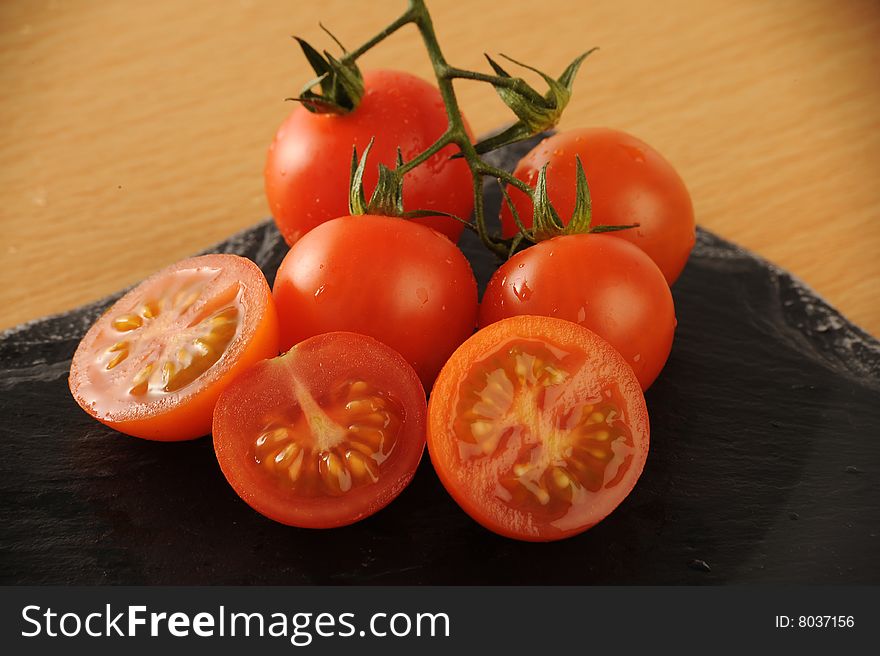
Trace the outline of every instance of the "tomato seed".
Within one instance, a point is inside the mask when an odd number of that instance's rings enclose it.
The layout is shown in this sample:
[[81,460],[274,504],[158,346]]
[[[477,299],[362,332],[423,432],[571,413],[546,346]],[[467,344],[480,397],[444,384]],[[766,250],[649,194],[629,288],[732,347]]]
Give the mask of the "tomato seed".
[[117,366],[118,364],[127,358],[129,353],[127,348],[123,350],[119,350],[117,354],[110,360],[106,366],[106,370],[110,370]]
[[377,407],[374,403],[366,399],[359,399],[350,401],[345,405],[345,409],[351,412],[360,413],[364,413],[364,414],[376,411]]
[[599,412],[593,412],[588,418],[586,422],[587,425],[590,425],[605,422],[605,416]]
[[142,326],[143,322],[140,316],[133,314],[126,314],[118,317],[113,321],[112,325],[114,329],[121,332],[125,332],[133,330]]

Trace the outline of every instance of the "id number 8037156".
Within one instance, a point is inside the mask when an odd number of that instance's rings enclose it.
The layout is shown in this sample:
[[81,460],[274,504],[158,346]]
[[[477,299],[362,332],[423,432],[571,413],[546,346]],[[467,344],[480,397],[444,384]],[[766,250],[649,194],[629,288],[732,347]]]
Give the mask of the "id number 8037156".
[[853,628],[855,625],[854,616],[850,615],[803,615],[797,616],[777,615],[775,618],[775,628]]

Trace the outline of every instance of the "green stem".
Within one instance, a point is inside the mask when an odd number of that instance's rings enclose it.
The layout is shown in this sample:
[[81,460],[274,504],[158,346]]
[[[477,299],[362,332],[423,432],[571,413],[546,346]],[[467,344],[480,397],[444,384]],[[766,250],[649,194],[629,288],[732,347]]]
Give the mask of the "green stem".
[[492,166],[481,160],[477,170],[481,175],[494,178],[499,179],[508,184],[517,188],[531,197],[535,194],[532,187],[508,171]]
[[423,163],[446,146],[453,142],[451,131],[447,131],[423,152],[396,169],[396,173],[401,177],[416,167]]
[[519,78],[496,76],[452,67],[448,69],[447,76],[452,79],[465,79],[475,81],[486,82],[495,86],[499,86],[509,88],[522,94],[527,96],[535,102],[540,104],[546,102],[546,99],[539,94],[521,79]]
[[502,258],[508,257],[510,253],[509,244],[492,236],[486,226],[483,193],[483,176],[499,179],[533,197],[534,191],[530,186],[510,173],[489,164],[477,153],[466,130],[453,84],[454,79],[465,79],[490,83],[515,90],[540,102],[545,100],[520,79],[494,76],[450,66],[447,62],[437,39],[430,14],[424,0],[409,0],[408,8],[403,14],[387,27],[356,49],[344,55],[342,59],[344,63],[352,62],[405,25],[412,23],[416,25],[429,56],[447,116],[448,124],[447,130],[427,149],[396,169],[394,173],[401,179],[407,173],[450,144],[457,145],[470,170],[474,196],[474,216],[475,228],[485,246]]
[[356,49],[344,55],[341,60],[345,64],[356,60],[366,52],[380,43],[404,26],[415,21],[411,4],[407,11],[392,23]]
[[486,246],[501,257],[506,256],[506,248],[489,234],[485,222],[484,200],[482,190],[483,180],[479,169],[484,163],[475,150],[464,124],[450,74],[451,68],[446,61],[436,36],[431,19],[424,0],[410,0],[410,11],[415,15],[415,23],[418,28],[432,64],[440,93],[444,103],[448,120],[447,132],[450,141],[458,145],[470,169],[474,193],[474,214],[477,231],[481,239]]

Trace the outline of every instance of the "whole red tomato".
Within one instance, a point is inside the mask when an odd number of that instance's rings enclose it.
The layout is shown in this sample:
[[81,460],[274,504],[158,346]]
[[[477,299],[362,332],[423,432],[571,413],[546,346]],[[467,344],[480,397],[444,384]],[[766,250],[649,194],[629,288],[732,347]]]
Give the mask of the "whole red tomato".
[[[561,132],[542,141],[519,162],[513,174],[533,186],[541,169],[547,163],[547,189],[550,200],[564,222],[568,222],[575,205],[576,175],[576,156],[581,157],[592,200],[592,225],[624,225],[638,223],[639,227],[612,233],[615,237],[635,243],[653,259],[671,286],[682,271],[695,242],[695,224],[692,203],[684,183],[672,166],[658,152],[642,141],[621,131],[599,128]],[[522,223],[530,228],[532,220],[532,200],[511,185],[509,191]],[[506,204],[501,211],[502,232],[507,238],[517,233],[517,227]]]
[[661,272],[646,254],[632,244],[608,234],[576,234],[543,241],[517,254],[498,269],[489,282],[480,307],[479,326],[483,327],[505,318],[520,315],[550,316],[580,324],[607,340],[633,369],[643,390],[648,388],[662,369],[671,350],[676,322],[671,292]]
[[292,246],[279,268],[273,290],[281,328],[281,349],[285,350],[311,336],[334,331],[346,331],[370,336],[386,344],[402,355],[418,373],[426,390],[430,389],[437,374],[449,355],[474,331],[477,311],[477,290],[473,272],[461,251],[437,231],[411,221],[383,216],[365,215],[342,217],[325,222],[308,233]]
[[[351,156],[354,145],[362,155],[371,138],[375,138],[364,173],[364,188],[368,199],[377,181],[379,162],[393,168],[399,146],[404,160],[409,160],[426,149],[445,132],[448,120],[438,88],[404,71],[375,70],[364,73],[365,92],[359,105],[346,115],[315,114],[300,106],[293,111],[280,127],[270,147],[264,172],[265,186],[270,211],[287,243],[292,245],[310,230],[327,220],[347,215]],[[405,176],[403,188],[404,207],[408,210],[439,210],[468,220],[473,210],[472,182],[467,164],[463,159],[450,160],[458,147],[448,146]],[[414,220],[437,229],[455,243],[462,232],[462,224],[448,217],[434,216]]]

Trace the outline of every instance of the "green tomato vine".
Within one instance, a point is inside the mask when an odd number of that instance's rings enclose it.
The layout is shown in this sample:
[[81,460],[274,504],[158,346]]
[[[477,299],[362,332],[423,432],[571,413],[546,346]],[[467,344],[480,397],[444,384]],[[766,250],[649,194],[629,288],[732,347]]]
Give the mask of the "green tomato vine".
[[[363,79],[356,63],[358,58],[406,25],[412,24],[418,29],[431,63],[448,119],[447,130],[424,151],[405,162],[398,156],[397,166],[392,169],[380,164],[379,182],[368,203],[364,197],[361,183],[369,147],[365,151],[360,161],[353,154],[350,202],[351,212],[396,215],[406,218],[442,214],[436,211],[404,211],[402,205],[402,182],[405,175],[447,146],[455,144],[461,152],[454,156],[465,158],[471,174],[474,198],[474,222],[454,217],[476,232],[486,247],[502,258],[507,258],[526,243],[574,232],[595,232],[625,229],[633,226],[591,226],[589,192],[580,162],[577,189],[578,204],[569,225],[565,226],[550,203],[546,190],[546,166],[534,188],[507,171],[491,165],[481,155],[503,146],[526,139],[556,126],[569,102],[575,77],[582,63],[596,48],[591,49],[578,56],[556,80],[534,68],[506,57],[509,61],[539,74],[549,86],[547,92],[541,95],[523,79],[511,75],[486,54],[495,75],[454,67],[448,63],[439,44],[425,0],[409,0],[406,11],[381,31],[350,52],[327,30],[321,26],[344,52],[338,59],[326,50],[321,54],[301,38],[297,40],[317,76],[305,86],[296,100],[312,112],[344,114],[356,107],[364,91]],[[453,83],[457,79],[490,83],[516,117],[516,122],[504,131],[479,143],[473,143],[466,131]],[[493,178],[498,182],[521,232],[511,239],[503,239],[488,232],[482,191],[484,178]],[[530,196],[534,206],[533,228],[526,229],[519,218],[504,185],[511,185]]]

